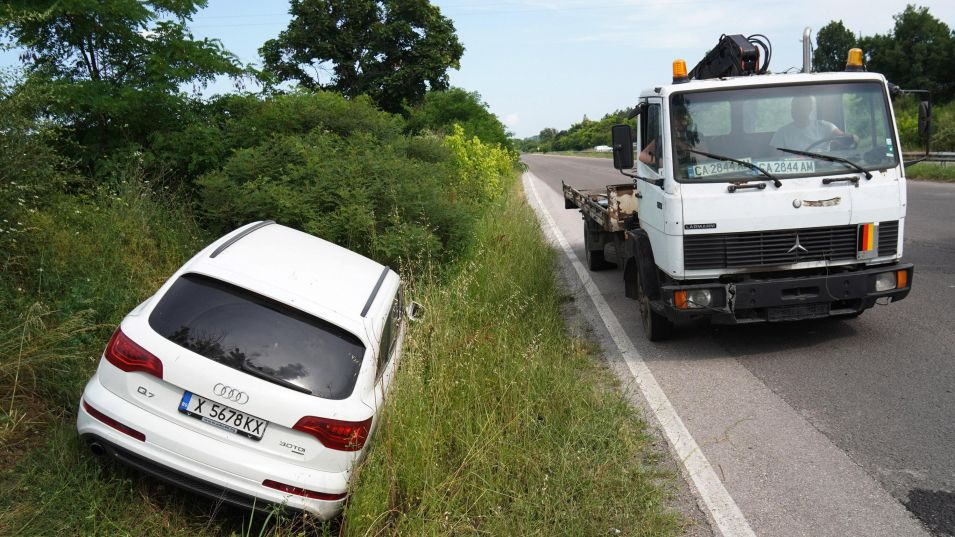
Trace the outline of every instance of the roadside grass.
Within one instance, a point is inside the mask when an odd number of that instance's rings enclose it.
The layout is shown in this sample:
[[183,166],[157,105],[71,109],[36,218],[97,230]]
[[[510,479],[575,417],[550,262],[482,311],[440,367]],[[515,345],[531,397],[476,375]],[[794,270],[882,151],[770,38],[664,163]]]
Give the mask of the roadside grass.
[[[149,479],[94,459],[76,437],[74,421],[80,393],[95,368],[106,341],[122,316],[161,284],[204,240],[188,209],[169,196],[158,194],[144,181],[134,179],[102,184],[83,196],[55,192],[20,211],[16,225],[4,234],[0,262],[5,277],[0,282],[0,510],[0,535],[70,535],[217,534],[221,532],[203,530],[209,517],[189,499],[175,500],[181,493],[165,495]],[[185,513],[201,513],[191,519]]]
[[80,391],[94,369],[107,337],[125,314],[161,284],[202,242],[200,230],[188,210],[168,196],[156,194],[146,182],[134,180],[99,185],[92,193],[79,196],[55,192],[36,206],[21,212],[16,230],[4,236],[0,261],[5,276],[0,285],[0,427],[0,463],[27,430],[19,425],[51,422],[74,411]]
[[[119,185],[91,198],[58,201],[34,212],[17,239],[14,278],[0,286],[7,307],[0,319],[0,535],[241,535],[245,536],[417,534],[571,535],[677,535],[684,521],[666,507],[673,480],[656,462],[667,454],[654,451],[644,425],[615,388],[613,376],[592,357],[591,344],[568,337],[560,311],[563,300],[554,277],[555,254],[542,240],[540,230],[516,183],[511,183],[508,195],[491,206],[480,220],[473,243],[455,265],[437,270],[413,284],[412,295],[427,308],[425,318],[411,326],[386,417],[359,472],[343,518],[326,524],[304,516],[249,514],[171,487],[123,466],[95,459],[75,434],[75,409],[82,386],[94,369],[106,338],[119,319],[186,259],[204,240],[190,215],[135,184]],[[38,276],[21,259],[41,259],[46,270]]]
[[385,416],[345,509],[344,535],[441,535],[464,534],[513,535],[675,535],[682,531],[681,518],[666,507],[673,476],[665,474],[655,462],[668,455],[654,451],[645,425],[616,388],[613,376],[592,357],[589,344],[567,336],[560,308],[563,298],[555,280],[555,253],[543,240],[539,226],[516,183],[507,198],[478,224],[474,246],[449,282],[419,285],[415,298],[426,308],[425,318],[412,326]]
[[921,163],[906,167],[906,178],[913,179],[941,182],[955,182],[955,165],[950,165],[926,162]]

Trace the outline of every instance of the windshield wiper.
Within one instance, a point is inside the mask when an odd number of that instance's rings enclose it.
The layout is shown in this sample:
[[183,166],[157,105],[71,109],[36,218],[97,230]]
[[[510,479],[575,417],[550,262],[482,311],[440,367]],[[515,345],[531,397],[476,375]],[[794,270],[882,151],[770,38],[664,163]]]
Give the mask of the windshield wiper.
[[243,361],[240,366],[242,370],[246,372],[270,382],[277,384],[290,389],[311,395],[312,391],[309,389],[295,384],[275,376],[251,365],[249,365],[247,361]]
[[822,160],[844,164],[858,172],[864,174],[866,179],[870,181],[872,174],[857,164],[847,159],[841,157],[818,153],[782,148],[776,148],[777,150],[793,154],[812,157]]
[[698,154],[718,160],[733,162],[741,165],[747,168],[760,173],[773,181],[774,186],[778,188],[782,186],[781,181],[776,177],[761,167],[751,163],[741,160],[726,156],[700,151],[693,149],[686,149],[690,152]]

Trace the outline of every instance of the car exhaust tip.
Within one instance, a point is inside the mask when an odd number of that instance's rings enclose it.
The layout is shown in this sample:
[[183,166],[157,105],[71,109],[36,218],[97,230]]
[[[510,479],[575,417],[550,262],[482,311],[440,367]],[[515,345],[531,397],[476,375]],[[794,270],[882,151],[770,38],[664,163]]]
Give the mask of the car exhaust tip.
[[106,454],[106,450],[104,446],[98,442],[92,442],[88,445],[91,451],[95,456],[102,456]]

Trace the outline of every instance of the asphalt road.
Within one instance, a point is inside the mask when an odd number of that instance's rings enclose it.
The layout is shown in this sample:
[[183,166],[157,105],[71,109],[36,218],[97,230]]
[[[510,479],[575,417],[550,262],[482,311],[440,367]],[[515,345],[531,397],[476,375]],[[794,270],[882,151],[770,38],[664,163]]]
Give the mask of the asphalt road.
[[[703,326],[684,330],[679,338],[656,345],[645,340],[634,301],[623,298],[621,270],[589,273],[610,306],[757,535],[955,535],[955,287],[955,185],[909,182],[903,259],[916,264],[912,293],[902,302],[873,308],[857,319],[722,327]],[[561,180],[584,189],[628,181],[605,159],[528,155],[524,157],[546,208],[580,260],[584,260],[580,213],[562,208]],[[586,299],[576,294],[578,306],[587,310]]]

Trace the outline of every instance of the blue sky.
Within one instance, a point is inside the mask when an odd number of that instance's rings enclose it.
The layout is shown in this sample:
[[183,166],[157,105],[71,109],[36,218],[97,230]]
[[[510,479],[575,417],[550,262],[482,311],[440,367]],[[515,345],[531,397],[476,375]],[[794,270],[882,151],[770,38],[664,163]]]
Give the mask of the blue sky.
[[[460,70],[451,72],[452,85],[479,92],[492,110],[519,138],[536,134],[545,127],[565,128],[587,116],[595,119],[611,111],[632,106],[641,89],[669,82],[673,58],[685,58],[690,68],[716,43],[721,33],[766,34],[774,46],[771,70],[780,71],[801,65],[801,34],[806,25],[816,31],[831,20],[842,20],[850,30],[867,35],[889,32],[894,23],[892,16],[905,9],[906,0],[762,0],[744,3],[738,0],[510,0],[432,0],[453,22],[466,49]],[[196,36],[217,38],[244,62],[260,63],[257,51],[264,41],[277,35],[289,21],[287,0],[209,0],[209,7],[196,14],[191,27]],[[950,26],[955,26],[955,0],[936,0],[918,3]],[[8,65],[17,59],[10,52],[0,56]],[[230,91],[229,84],[219,83],[213,91]]]

